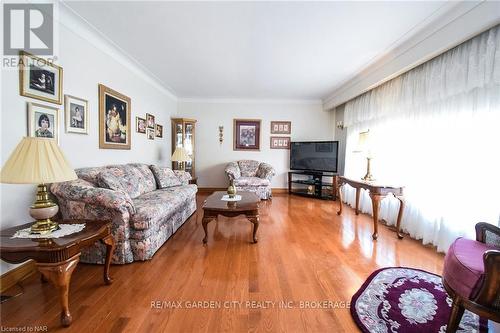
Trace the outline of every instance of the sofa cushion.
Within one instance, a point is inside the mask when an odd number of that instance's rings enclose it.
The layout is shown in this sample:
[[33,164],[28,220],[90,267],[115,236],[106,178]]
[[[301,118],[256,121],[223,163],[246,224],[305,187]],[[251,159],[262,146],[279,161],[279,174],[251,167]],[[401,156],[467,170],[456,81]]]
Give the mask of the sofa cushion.
[[157,183],[158,188],[161,189],[176,186],[180,186],[181,182],[172,169],[171,169],[167,167],[162,167],[154,165],[151,165],[150,168],[153,173]]
[[189,198],[195,196],[197,189],[197,185],[181,185],[183,186],[171,187],[146,193],[132,200],[137,213],[130,217],[133,228],[140,230],[144,230],[158,226],[162,220],[166,220],[178,210],[181,206],[187,202]]
[[117,191],[121,191],[128,194],[133,199],[145,193],[150,192],[156,189],[156,183],[153,175],[147,165],[139,164],[130,164],[121,166],[105,168],[98,176],[98,186]]
[[259,166],[260,162],[253,160],[239,160],[238,163],[242,177],[255,177]]
[[270,181],[268,179],[264,179],[256,177],[243,177],[243,176],[239,178],[234,180],[234,184],[241,187],[246,186],[268,186],[270,185]]
[[459,295],[465,298],[474,297],[478,290],[484,274],[484,268],[483,255],[485,251],[495,249],[496,247],[472,240],[463,238],[458,238],[450,247],[445,257],[443,277],[447,284]]

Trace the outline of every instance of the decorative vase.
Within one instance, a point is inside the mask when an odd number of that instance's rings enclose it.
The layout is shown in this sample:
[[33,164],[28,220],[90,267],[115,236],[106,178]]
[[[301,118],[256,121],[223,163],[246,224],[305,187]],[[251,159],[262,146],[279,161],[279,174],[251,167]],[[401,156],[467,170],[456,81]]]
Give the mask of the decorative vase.
[[236,194],[237,191],[235,186],[234,185],[234,180],[230,180],[230,184],[227,190],[227,191],[229,198],[234,198]]

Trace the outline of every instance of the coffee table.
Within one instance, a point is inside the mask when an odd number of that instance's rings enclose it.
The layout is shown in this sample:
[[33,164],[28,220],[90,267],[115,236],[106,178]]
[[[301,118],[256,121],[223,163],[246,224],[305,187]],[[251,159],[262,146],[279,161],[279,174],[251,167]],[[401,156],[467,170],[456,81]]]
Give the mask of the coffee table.
[[242,197],[241,201],[230,202],[221,200],[223,196],[228,193],[221,191],[217,191],[208,196],[203,205],[203,215],[202,224],[204,229],[205,235],[202,243],[207,244],[208,238],[207,227],[208,223],[215,219],[220,215],[227,217],[235,217],[243,214],[253,225],[253,243],[257,243],[258,240],[256,236],[259,224],[259,208],[260,198],[255,193],[244,191],[236,193]]

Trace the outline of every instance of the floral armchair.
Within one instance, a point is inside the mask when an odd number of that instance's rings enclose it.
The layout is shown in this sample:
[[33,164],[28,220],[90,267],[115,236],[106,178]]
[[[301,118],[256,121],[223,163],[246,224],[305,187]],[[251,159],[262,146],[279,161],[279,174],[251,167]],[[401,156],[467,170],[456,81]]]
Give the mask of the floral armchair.
[[241,161],[231,162],[226,165],[225,172],[229,179],[234,181],[234,185],[238,191],[250,191],[256,193],[261,199],[265,200],[270,199],[272,195],[271,186],[271,180],[275,173],[274,168],[269,164],[252,160],[239,160]]

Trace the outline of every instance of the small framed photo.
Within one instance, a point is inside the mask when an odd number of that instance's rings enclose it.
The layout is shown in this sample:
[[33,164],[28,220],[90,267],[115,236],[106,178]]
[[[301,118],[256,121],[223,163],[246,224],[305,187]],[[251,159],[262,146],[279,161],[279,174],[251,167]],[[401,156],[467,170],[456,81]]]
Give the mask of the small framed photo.
[[233,119],[233,139],[234,143],[233,150],[260,150],[260,131],[261,119]]
[[289,121],[271,121],[271,134],[291,134],[291,122]]
[[40,137],[53,139],[58,140],[59,138],[59,111],[57,108],[40,104],[28,102],[28,136],[33,137]]
[[281,137],[271,136],[270,141],[270,148],[273,149],[290,149],[290,145],[291,139],[290,137]]
[[88,120],[88,101],[83,99],[68,95],[65,95],[65,129],[67,133],[71,133],[88,134],[89,129]]
[[155,128],[155,116],[147,113],[146,115],[147,127],[154,130]]
[[155,130],[150,128],[147,128],[147,138],[150,140],[154,140],[155,138]]
[[146,119],[140,117],[136,117],[136,131],[137,133],[146,134]]
[[42,58],[37,57],[29,53],[20,50],[19,70],[20,80],[20,94],[23,96],[29,97],[57,104],[62,104],[62,91],[63,69],[60,67]]
[[156,137],[159,138],[163,138],[163,126],[159,124],[156,124]]

